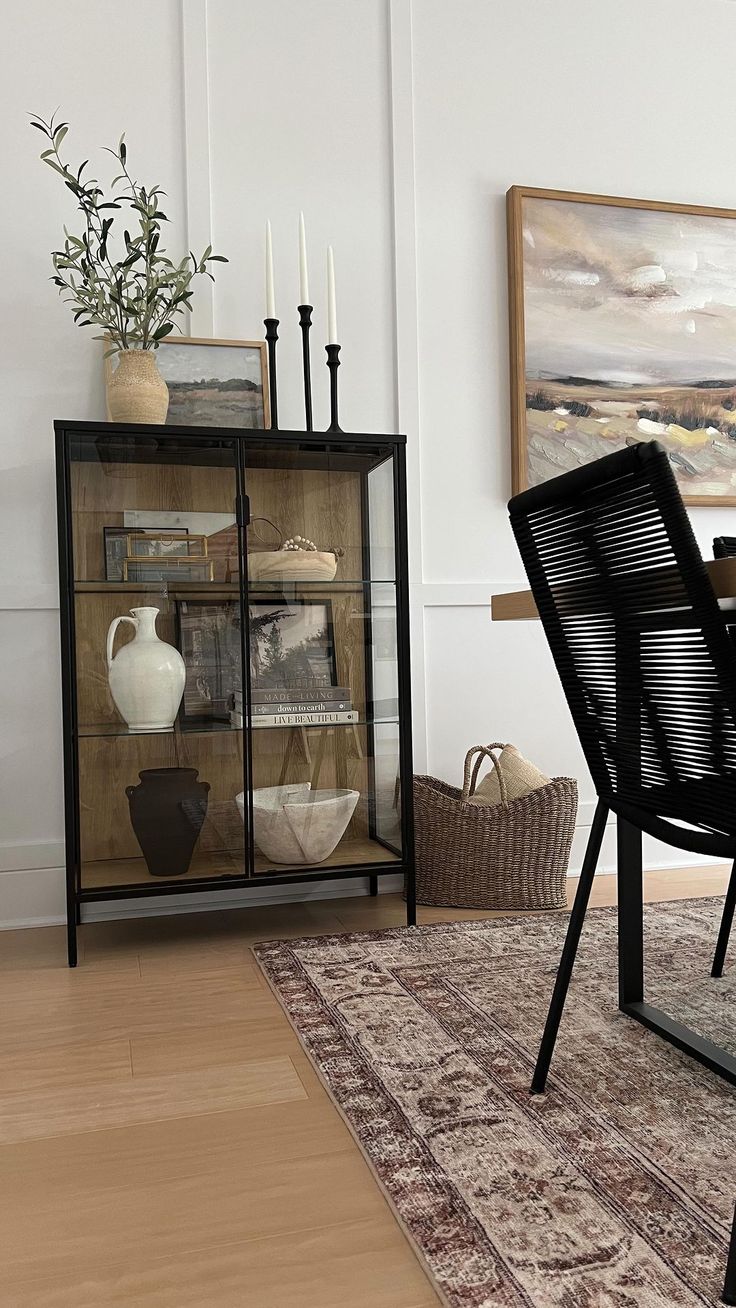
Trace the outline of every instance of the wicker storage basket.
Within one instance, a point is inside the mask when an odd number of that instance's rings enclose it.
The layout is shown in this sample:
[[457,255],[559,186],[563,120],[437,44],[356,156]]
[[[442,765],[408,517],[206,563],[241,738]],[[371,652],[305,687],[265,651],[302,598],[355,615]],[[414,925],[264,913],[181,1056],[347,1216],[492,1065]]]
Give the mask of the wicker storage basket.
[[[509,801],[502,769],[494,752],[505,747],[498,743],[473,747],[466,756],[462,791],[435,778],[417,775],[414,780],[417,900],[420,904],[489,909],[556,909],[566,906],[565,881],[577,809],[577,785],[572,778],[556,778],[527,796]],[[491,758],[499,778],[501,804],[494,806],[478,806],[465,803],[474,793],[483,757]]]

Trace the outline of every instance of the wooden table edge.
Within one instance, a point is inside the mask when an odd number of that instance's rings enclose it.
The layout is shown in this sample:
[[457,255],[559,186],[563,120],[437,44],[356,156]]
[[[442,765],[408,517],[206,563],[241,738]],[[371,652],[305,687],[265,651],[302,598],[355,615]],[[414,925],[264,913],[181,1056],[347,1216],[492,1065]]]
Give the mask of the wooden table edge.
[[[539,616],[531,591],[527,589],[500,593],[491,596],[492,621],[538,620]],[[736,558],[705,560],[707,570],[717,598],[721,600],[736,599]]]

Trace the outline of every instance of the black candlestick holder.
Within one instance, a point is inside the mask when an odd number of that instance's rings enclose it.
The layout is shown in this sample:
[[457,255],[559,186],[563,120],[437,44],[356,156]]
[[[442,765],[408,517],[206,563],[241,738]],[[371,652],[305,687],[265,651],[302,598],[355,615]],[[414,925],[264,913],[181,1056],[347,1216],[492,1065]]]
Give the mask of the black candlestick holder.
[[341,346],[337,344],[327,344],[326,348],[327,358],[327,365],[330,372],[330,415],[331,419],[328,431],[337,432],[342,432],[338,419],[338,390],[337,371],[340,365],[339,355]]
[[264,322],[268,352],[270,411],[270,426],[273,430],[278,428],[278,403],[276,361],[276,345],[278,338],[278,330],[279,320],[274,318],[266,318]]
[[305,418],[307,431],[313,431],[311,379],[311,365],[309,336],[313,306],[304,304],[298,306],[302,336],[303,369],[304,385]]

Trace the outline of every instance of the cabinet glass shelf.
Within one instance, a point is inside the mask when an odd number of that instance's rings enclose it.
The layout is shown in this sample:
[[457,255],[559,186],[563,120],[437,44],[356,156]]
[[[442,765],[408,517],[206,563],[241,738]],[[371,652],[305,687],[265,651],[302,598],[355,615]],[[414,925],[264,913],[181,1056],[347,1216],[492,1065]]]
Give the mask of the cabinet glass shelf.
[[[190,726],[179,724],[174,728],[164,730],[134,731],[121,722],[98,724],[81,724],[78,729],[79,738],[105,737],[110,738],[118,737],[134,739],[152,736],[176,737],[228,733],[242,733],[243,728],[224,721],[215,721],[204,724],[194,724]],[[288,724],[280,725],[271,724],[253,728],[257,733],[302,730],[313,732],[336,730],[369,728],[379,726],[397,725],[399,720],[398,716],[363,719],[353,722]]]
[[[111,899],[323,878],[360,878],[375,894],[380,876],[394,871],[406,878],[408,920],[414,919],[405,445],[403,437],[258,429],[56,422],[64,728],[68,938],[73,963],[81,903]],[[248,579],[255,556],[296,535],[336,554],[338,570],[334,580]],[[273,704],[299,715],[308,704],[355,714],[357,720],[258,725]],[[300,827],[292,807],[305,789],[321,793],[319,836]],[[293,818],[310,856],[326,854],[308,867],[296,857]],[[153,731],[131,730],[127,722],[166,722],[175,713],[173,728]],[[184,668],[183,693],[165,669],[182,667],[164,647],[178,649]],[[118,621],[133,609],[154,609],[138,624]],[[278,830],[273,840],[263,811],[273,802]],[[230,723],[229,708],[244,703],[243,726]],[[295,858],[288,865],[271,862],[269,852]],[[108,633],[113,632],[112,663],[108,666]]]
[[317,879],[338,869],[360,868],[370,870],[371,865],[393,865],[402,863],[401,856],[395,849],[371,839],[343,839],[327,859],[318,865],[274,863],[256,849],[252,878],[246,872],[241,853],[224,851],[214,854],[196,854],[183,878],[157,878],[151,877],[142,858],[100,860],[83,865],[83,881],[88,898],[93,898],[95,892],[133,886],[140,890],[163,893],[166,888],[185,887],[191,882],[218,881],[231,885],[234,881],[245,883],[254,878],[282,878],[292,874]]
[[[180,582],[174,581],[128,582],[92,580],[75,580],[74,587],[75,594],[147,594],[155,597],[163,595],[172,598],[181,595],[204,595],[217,593],[238,596],[241,588],[238,582],[207,581],[203,582]],[[395,579],[356,578],[347,580],[337,579],[330,581],[310,581],[294,580],[249,582],[248,589],[251,597],[258,593],[287,593],[292,590],[318,591],[326,594],[348,590],[359,590],[369,587],[392,587],[396,585]]]

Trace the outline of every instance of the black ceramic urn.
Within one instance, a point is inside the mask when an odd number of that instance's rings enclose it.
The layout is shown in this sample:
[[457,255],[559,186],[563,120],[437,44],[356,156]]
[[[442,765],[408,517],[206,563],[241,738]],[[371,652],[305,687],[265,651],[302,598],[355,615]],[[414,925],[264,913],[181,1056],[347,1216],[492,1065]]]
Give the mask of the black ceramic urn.
[[126,788],[132,825],[151,876],[168,878],[185,875],[189,868],[196,843],[207,812],[209,783],[198,780],[198,770],[191,768],[154,768],[139,772],[140,784]]

